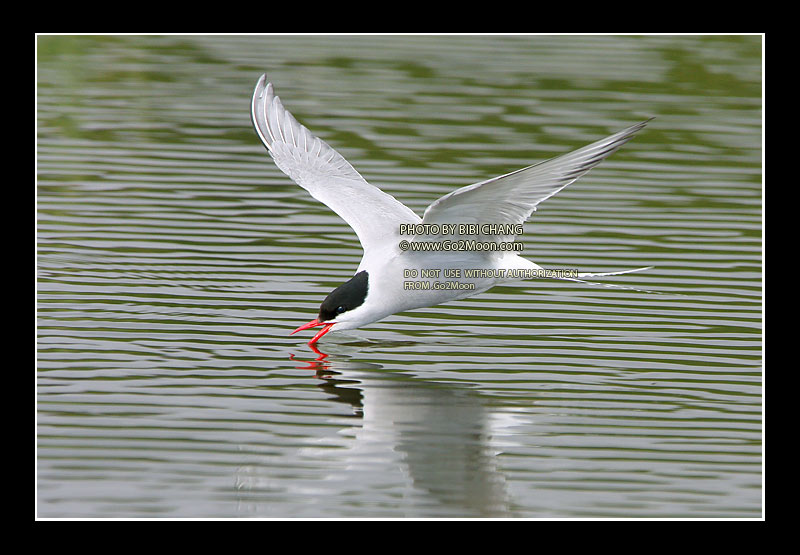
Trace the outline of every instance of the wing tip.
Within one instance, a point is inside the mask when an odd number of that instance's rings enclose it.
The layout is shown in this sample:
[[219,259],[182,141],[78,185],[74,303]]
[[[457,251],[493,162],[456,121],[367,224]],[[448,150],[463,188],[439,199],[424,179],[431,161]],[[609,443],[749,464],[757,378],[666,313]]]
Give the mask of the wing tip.
[[620,134],[624,136],[629,137],[640,131],[642,129],[655,119],[655,116],[652,116],[621,131]]
[[273,86],[271,82],[267,82],[267,74],[263,73],[259,78],[256,84],[251,101],[251,121],[255,129],[257,134],[268,151],[271,152],[271,146],[275,139],[270,127],[264,110],[271,105],[277,98],[274,94]]
[[271,93],[272,89],[272,84],[266,81],[267,77],[266,72],[258,78],[254,91],[253,95],[252,104],[259,100],[263,97],[265,92]]
[[627,135],[631,136],[633,135],[642,129],[655,119],[655,116],[652,116],[638,123],[631,126],[622,132]]

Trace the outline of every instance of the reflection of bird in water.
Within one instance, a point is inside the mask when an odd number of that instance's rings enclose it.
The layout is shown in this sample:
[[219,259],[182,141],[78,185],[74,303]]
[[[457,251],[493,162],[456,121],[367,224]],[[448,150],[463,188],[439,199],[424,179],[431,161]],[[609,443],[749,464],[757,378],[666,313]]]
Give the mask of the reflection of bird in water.
[[497,446],[493,444],[493,427],[499,420],[478,393],[461,385],[432,382],[403,373],[386,372],[381,365],[343,359],[337,358],[313,361],[321,375],[328,376],[319,386],[337,400],[350,404],[361,417],[360,425],[352,429],[353,441],[348,443],[346,452],[336,451],[336,480],[348,480],[350,488],[388,488],[387,483],[398,482],[409,492],[403,494],[404,516],[469,517],[512,516],[506,482],[497,462]]

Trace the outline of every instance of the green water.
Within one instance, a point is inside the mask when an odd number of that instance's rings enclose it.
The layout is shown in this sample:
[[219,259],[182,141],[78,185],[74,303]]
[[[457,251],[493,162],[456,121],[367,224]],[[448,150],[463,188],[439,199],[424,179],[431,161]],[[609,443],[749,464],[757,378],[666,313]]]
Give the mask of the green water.
[[[37,43],[37,515],[41,517],[756,517],[762,516],[762,73],[760,36],[123,36],[39,36]],[[654,270],[603,280],[630,290],[543,279],[497,288],[470,299],[396,315],[360,330],[328,335],[319,346],[328,356],[320,361],[300,336],[287,333],[312,318],[325,294],[355,273],[361,246],[347,224],[288,180],[269,159],[249,123],[249,100],[257,79],[265,71],[291,113],[348,159],[362,175],[421,214],[427,205],[449,191],[574,149],[654,115],[646,129],[598,168],[540,206],[525,228],[523,255],[547,268],[611,271],[653,265]]]

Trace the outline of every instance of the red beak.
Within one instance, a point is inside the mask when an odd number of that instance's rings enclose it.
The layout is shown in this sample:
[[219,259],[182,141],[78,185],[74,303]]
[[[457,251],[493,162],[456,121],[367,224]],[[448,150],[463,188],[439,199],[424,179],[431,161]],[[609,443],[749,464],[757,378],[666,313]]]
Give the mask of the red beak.
[[312,345],[317,342],[320,338],[330,331],[334,324],[335,323],[329,323],[321,322],[317,319],[315,319],[299,327],[290,333],[290,335],[303,330],[320,326],[324,326],[311,340],[308,344]]

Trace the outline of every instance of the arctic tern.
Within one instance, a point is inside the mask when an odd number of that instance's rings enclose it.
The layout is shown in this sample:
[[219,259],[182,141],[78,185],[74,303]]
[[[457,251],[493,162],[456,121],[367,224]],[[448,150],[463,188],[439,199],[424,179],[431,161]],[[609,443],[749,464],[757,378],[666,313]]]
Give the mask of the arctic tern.
[[[292,332],[322,327],[308,343],[311,347],[330,331],[353,329],[375,322],[395,313],[464,298],[483,292],[495,285],[532,277],[548,277],[543,268],[519,255],[513,241],[538,205],[581,177],[628,141],[651,120],[641,122],[575,151],[496,177],[455,190],[433,202],[425,211],[422,218],[392,196],[367,182],[339,153],[297,121],[274,93],[273,86],[263,74],[256,84],[251,103],[251,119],[257,134],[280,170],[346,221],[356,233],[364,250],[363,257],[353,277],[330,293],[322,302],[317,317]],[[580,273],[562,279],[571,279],[616,275],[648,269],[638,269],[607,273]]]

